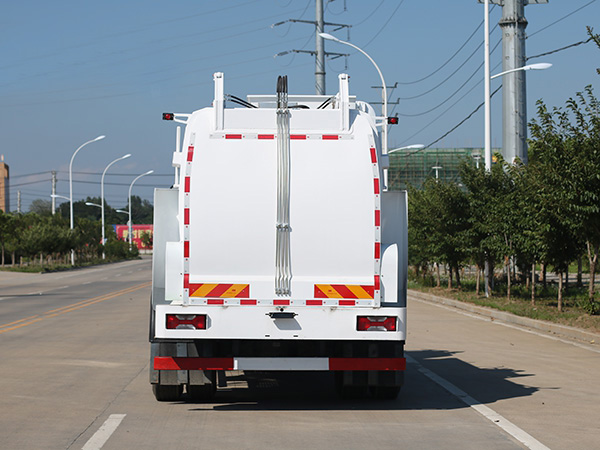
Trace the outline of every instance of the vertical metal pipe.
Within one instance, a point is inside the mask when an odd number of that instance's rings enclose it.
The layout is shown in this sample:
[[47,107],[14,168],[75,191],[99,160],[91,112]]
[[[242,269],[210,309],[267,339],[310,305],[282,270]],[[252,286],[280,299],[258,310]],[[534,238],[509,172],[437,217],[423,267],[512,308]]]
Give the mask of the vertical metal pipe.
[[316,55],[315,78],[316,95],[325,95],[326,91],[325,84],[325,61],[324,40],[319,34],[324,32],[323,4],[323,0],[316,0]]
[[[526,95],[526,71],[517,71],[504,75],[503,80],[503,157],[508,163],[513,163],[515,158],[520,158],[525,164],[527,161],[527,148],[526,144],[527,128]],[[503,14],[499,24],[502,30],[503,50],[503,71],[519,68],[526,64],[525,53],[525,29],[527,25],[527,21],[524,15],[524,0],[504,0]]]

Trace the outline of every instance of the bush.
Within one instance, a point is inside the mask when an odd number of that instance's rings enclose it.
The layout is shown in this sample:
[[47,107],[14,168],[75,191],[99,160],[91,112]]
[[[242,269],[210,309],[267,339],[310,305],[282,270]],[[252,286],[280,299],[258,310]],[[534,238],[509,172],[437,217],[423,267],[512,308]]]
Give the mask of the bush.
[[124,241],[118,240],[109,239],[106,243],[104,249],[107,259],[131,259],[139,257],[139,252],[136,246],[134,246],[130,249],[128,243]]

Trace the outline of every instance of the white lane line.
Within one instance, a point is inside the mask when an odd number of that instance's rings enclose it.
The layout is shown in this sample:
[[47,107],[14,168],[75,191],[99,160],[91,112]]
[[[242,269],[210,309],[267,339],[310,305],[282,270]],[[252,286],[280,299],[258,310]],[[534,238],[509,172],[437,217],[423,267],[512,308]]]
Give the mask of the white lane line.
[[111,414],[109,417],[93,436],[92,436],[82,448],[82,450],[97,450],[101,449],[120,424],[124,418],[125,418],[126,414]]
[[551,450],[520,428],[490,408],[484,405],[448,381],[423,366],[410,356],[405,355],[408,363],[414,364],[421,373],[449,392],[470,407],[512,436],[530,449],[539,450]]
[[434,306],[466,316],[497,325],[503,326],[548,339],[571,345],[590,351],[597,353],[600,353],[600,349],[595,348],[590,345],[583,344],[573,340],[564,339],[547,333],[535,331],[524,326],[510,324],[505,322],[500,319],[491,319],[488,317],[465,311],[455,307],[436,303],[411,297],[411,301],[415,301],[428,304]]

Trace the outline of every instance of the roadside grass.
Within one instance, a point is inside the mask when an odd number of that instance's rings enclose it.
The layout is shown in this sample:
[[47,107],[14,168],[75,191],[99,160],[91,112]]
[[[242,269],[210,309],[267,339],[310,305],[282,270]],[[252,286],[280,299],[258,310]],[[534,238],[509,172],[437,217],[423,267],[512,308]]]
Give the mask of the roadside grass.
[[42,265],[30,261],[22,265],[8,266],[10,265],[0,266],[0,271],[7,272],[36,273],[46,273],[71,270],[80,268],[112,263],[135,259],[141,259],[140,255],[135,257],[125,258],[108,258],[104,260],[100,258],[77,263],[73,267],[69,264],[51,263]]
[[442,279],[441,287],[432,286],[431,280],[416,279],[412,276],[408,284],[408,288],[432,294],[499,310],[534,319],[548,321],[600,333],[600,315],[589,314],[590,307],[587,295],[587,287],[577,287],[571,284],[563,295],[563,312],[557,312],[557,285],[552,282],[548,282],[545,288],[540,284],[536,286],[536,293],[535,304],[531,304],[531,290],[522,285],[518,284],[512,286],[510,301],[506,296],[506,283],[497,282],[490,298],[484,296],[482,284],[480,295],[475,294],[475,280],[468,278],[461,281],[461,288],[446,289],[447,281]]

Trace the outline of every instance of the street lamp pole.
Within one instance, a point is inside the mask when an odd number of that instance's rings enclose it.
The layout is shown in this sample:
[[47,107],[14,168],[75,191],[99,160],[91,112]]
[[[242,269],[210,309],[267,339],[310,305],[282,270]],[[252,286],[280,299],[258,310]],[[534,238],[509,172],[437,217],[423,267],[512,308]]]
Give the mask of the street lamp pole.
[[484,0],[484,97],[485,101],[484,112],[485,127],[484,136],[484,148],[485,168],[487,172],[491,171],[492,160],[491,153],[491,123],[490,80],[490,55],[489,32],[489,0]]
[[105,259],[105,254],[104,247],[106,239],[105,238],[105,212],[104,203],[105,205],[104,198],[104,178],[107,171],[112,165],[121,160],[131,157],[131,154],[126,154],[121,157],[114,160],[106,166],[103,172],[101,180],[101,213],[102,235],[102,244],[103,246],[102,259]]
[[131,199],[132,189],[135,182],[142,177],[150,174],[154,173],[154,170],[150,170],[138,176],[134,179],[130,185],[129,190],[128,202],[129,206],[129,210],[128,215],[129,213],[128,222],[128,238],[129,246],[131,249],[132,243],[132,220],[131,203]]
[[382,154],[386,156],[387,152],[388,142],[387,135],[388,120],[387,113],[387,87],[382,73],[380,69],[373,59],[363,50],[357,46],[349,42],[341,40],[327,33],[318,33],[322,38],[347,45],[357,50],[367,57],[376,69],[380,77],[382,85],[382,118],[380,116],[382,129]]
[[[72,230],[74,227],[73,204],[72,176],[72,167],[73,161],[77,153],[85,146],[90,143],[104,139],[105,137],[104,135],[100,135],[94,139],[86,142],[79,147],[73,154],[70,161],[69,168],[69,184],[70,194],[69,198],[70,204],[70,229]],[[73,265],[75,264],[74,251],[72,248],[71,253],[71,264]]]

